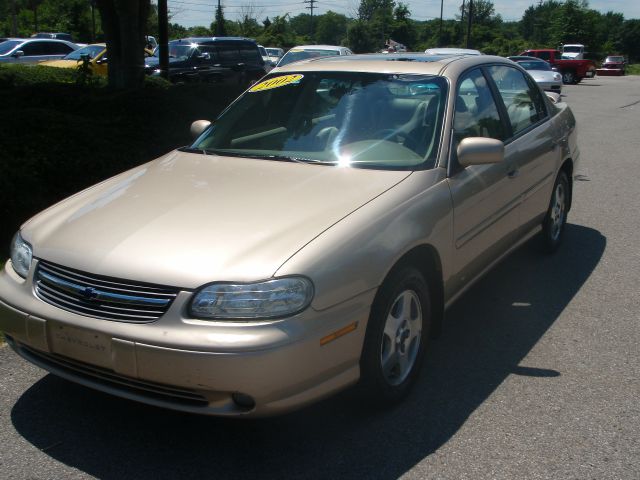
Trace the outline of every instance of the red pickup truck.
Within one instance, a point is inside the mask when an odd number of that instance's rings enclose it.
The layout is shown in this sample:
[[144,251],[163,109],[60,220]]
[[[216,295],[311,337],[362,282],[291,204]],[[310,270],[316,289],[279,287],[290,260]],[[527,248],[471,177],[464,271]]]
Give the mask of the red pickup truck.
[[561,52],[553,49],[531,49],[523,52],[518,55],[523,56],[529,56],[539,58],[547,61],[562,74],[563,83],[568,84],[575,84],[579,82],[585,77],[590,78],[594,77],[596,72],[596,66],[594,62],[590,60],[575,60],[561,59]]

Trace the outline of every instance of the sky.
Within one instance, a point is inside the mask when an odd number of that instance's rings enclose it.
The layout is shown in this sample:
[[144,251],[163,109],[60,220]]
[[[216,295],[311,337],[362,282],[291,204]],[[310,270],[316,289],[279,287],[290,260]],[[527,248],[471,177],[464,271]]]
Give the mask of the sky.
[[[309,12],[309,3],[302,0],[220,0],[224,9],[225,19],[236,20],[242,17],[244,13],[253,13],[252,17],[262,20],[267,17],[281,16],[288,13],[292,16]],[[218,0],[168,0],[169,8],[173,15],[171,22],[180,24],[187,27],[198,25],[209,26],[212,21]],[[603,13],[610,11],[624,14],[625,19],[640,18],[640,0],[589,0],[589,7]],[[520,20],[525,10],[531,5],[537,3],[537,0],[493,0],[495,11],[502,16],[504,20]],[[421,21],[440,17],[440,0],[403,0],[409,7],[413,19]],[[352,17],[356,15],[359,0],[315,0],[314,14],[322,14],[329,10]],[[443,15],[445,19],[453,19],[458,13],[462,0],[444,0]]]

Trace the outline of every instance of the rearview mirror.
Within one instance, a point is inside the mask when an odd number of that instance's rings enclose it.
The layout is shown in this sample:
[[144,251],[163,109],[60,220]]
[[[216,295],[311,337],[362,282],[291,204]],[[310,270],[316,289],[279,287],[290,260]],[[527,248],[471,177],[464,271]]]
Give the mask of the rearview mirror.
[[457,153],[458,163],[464,167],[474,165],[490,164],[502,162],[504,158],[504,143],[497,139],[481,137],[469,137],[463,139],[457,147]]
[[192,123],[190,128],[190,132],[193,139],[198,138],[211,124],[211,122],[207,120],[197,120]]
[[560,94],[558,94],[554,92],[545,92],[546,96],[550,99],[552,103],[556,104],[556,103],[560,102],[561,98]]

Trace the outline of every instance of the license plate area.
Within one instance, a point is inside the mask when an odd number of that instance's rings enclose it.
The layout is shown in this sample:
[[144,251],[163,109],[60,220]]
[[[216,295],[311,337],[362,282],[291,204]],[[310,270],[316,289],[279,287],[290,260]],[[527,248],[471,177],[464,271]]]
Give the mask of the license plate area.
[[74,327],[48,322],[48,332],[50,349],[54,353],[73,359],[90,364],[107,368],[111,368],[111,337],[101,333]]

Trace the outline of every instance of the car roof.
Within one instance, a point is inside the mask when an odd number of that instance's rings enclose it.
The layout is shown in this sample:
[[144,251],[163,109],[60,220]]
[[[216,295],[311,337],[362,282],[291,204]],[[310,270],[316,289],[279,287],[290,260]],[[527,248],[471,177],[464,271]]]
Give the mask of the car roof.
[[206,43],[227,42],[249,42],[255,44],[257,42],[253,39],[242,37],[187,37],[179,39],[170,41],[171,44],[178,43],[183,43],[202,44]]
[[452,54],[459,55],[463,54],[470,55],[482,55],[482,52],[473,49],[455,48],[444,47],[442,48],[434,48],[426,49],[424,53],[435,55],[448,55]]
[[343,46],[327,45],[298,45],[300,46],[295,46],[290,49],[293,50],[343,50],[348,48]]
[[473,66],[491,63],[514,64],[502,57],[482,55],[429,55],[421,53],[394,53],[392,54],[367,54],[340,56],[320,57],[303,60],[274,69],[271,73],[313,71],[349,71],[383,73],[399,73],[437,75],[445,75],[452,78]]

